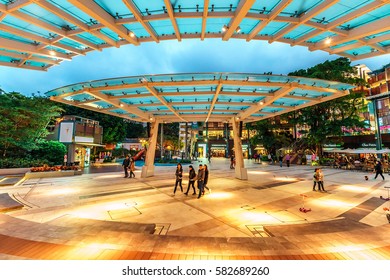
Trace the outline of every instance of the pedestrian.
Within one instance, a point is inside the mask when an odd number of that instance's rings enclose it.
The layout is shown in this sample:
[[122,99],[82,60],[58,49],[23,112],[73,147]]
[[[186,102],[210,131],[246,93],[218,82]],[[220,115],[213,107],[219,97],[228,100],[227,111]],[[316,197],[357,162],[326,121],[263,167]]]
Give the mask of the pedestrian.
[[287,166],[288,167],[290,167],[290,161],[291,157],[289,153],[288,152],[285,158]]
[[324,188],[324,175],[322,171],[323,170],[319,168],[318,175],[318,189],[321,191],[326,192]]
[[130,177],[128,178],[135,178],[135,172],[134,174],[135,168],[135,162],[134,158],[130,158],[130,166],[129,164]]
[[130,162],[129,155],[126,155],[125,159],[123,161],[122,165],[124,169],[125,174],[124,178],[130,177],[129,176],[128,170],[129,168]]
[[381,162],[378,160],[374,168],[374,169],[376,173],[375,177],[373,178],[376,179],[378,175],[382,175],[381,176],[383,179],[384,181],[385,179],[383,175],[383,168]]
[[198,200],[202,195],[204,191],[203,185],[205,176],[205,171],[204,173],[203,165],[201,164],[199,164],[199,166],[197,178],[197,184],[199,191],[198,198],[197,196]]
[[178,162],[175,174],[176,178],[175,186],[173,194],[175,195],[176,190],[178,185],[180,186],[181,192],[183,192],[182,182],[183,170],[182,165],[179,163]]
[[210,152],[208,155],[208,162],[211,163],[211,158],[212,156]]
[[283,161],[283,156],[281,155],[279,155],[279,161],[280,167],[282,167]]
[[268,160],[270,164],[274,164],[272,162],[272,154],[268,154]]
[[196,174],[194,169],[192,165],[190,165],[189,168],[189,178],[187,191],[183,194],[188,195],[188,193],[190,189],[191,186],[193,190],[193,195],[196,195],[196,192],[194,184],[196,179]]
[[211,193],[211,189],[207,186],[209,174],[208,166],[205,163],[203,170],[204,168],[204,175],[205,173],[203,184],[203,195],[205,191],[206,188],[208,191],[210,195]]
[[234,155],[232,154],[230,158],[230,169],[234,169]]
[[315,168],[314,174],[313,177],[313,191],[317,191],[315,189],[317,183],[318,185],[318,190],[320,190],[319,177],[319,168]]

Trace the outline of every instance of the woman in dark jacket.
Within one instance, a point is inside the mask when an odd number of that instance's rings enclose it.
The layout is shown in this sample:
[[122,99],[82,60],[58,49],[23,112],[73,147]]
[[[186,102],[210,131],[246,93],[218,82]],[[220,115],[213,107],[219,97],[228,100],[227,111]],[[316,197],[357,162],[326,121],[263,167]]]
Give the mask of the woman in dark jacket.
[[189,179],[187,191],[183,194],[188,195],[188,193],[190,189],[191,185],[193,190],[193,195],[196,195],[196,192],[194,184],[196,179],[196,174],[194,169],[192,165],[190,165],[189,168]]
[[381,163],[378,159],[377,163],[374,168],[376,173],[375,177],[373,178],[376,179],[378,175],[382,175],[381,176],[383,179],[384,181],[385,179],[383,175],[383,168]]
[[211,189],[208,187],[207,186],[209,174],[208,166],[206,165],[204,165],[204,171],[205,175],[203,185],[203,193],[204,195],[204,191],[206,188],[209,192],[209,194],[211,193]]
[[181,164],[179,163],[178,162],[176,171],[175,173],[176,179],[174,191],[173,195],[174,194],[175,194],[178,184],[179,185],[181,189],[181,192],[183,192],[182,183],[183,169]]

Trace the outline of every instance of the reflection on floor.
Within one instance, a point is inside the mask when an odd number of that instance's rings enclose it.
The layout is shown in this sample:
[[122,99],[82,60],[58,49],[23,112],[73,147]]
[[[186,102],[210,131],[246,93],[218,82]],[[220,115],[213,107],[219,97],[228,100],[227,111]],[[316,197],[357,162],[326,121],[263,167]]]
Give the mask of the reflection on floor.
[[[140,179],[140,170],[136,170],[136,179],[123,178],[121,171],[108,172],[103,167],[80,176],[61,178],[30,179],[13,186],[3,186],[0,190],[0,234],[0,259],[390,259],[390,227],[386,215],[390,202],[379,198],[387,195],[385,188],[387,181],[364,180],[364,173],[324,168],[326,192],[312,191],[312,167],[304,166],[283,167],[246,162],[249,180],[245,181],[234,179],[234,170],[229,170],[229,159],[215,159],[209,164],[211,193],[206,192],[199,200],[190,190],[188,197],[178,189],[173,196],[175,167],[156,167],[155,177]],[[2,206],[6,199],[21,205],[22,209],[8,209]],[[312,210],[306,213],[299,211],[303,206]],[[183,190],[187,190],[187,177],[183,181]],[[188,167],[184,165],[184,171],[188,173]]]

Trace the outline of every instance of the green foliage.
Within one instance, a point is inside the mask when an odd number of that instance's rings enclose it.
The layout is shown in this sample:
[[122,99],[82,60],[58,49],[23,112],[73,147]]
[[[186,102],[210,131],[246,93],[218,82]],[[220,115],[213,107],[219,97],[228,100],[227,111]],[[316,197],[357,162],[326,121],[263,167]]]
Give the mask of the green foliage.
[[251,129],[258,131],[255,136],[251,138],[252,145],[262,144],[267,151],[275,155],[277,150],[283,147],[289,146],[292,141],[291,136],[284,133],[275,131],[275,126],[268,120],[262,120],[252,125]]
[[113,156],[109,157],[105,157],[103,160],[103,163],[110,162],[114,162],[115,161],[115,157],[111,157]]
[[268,156],[266,155],[262,155],[261,157],[261,161],[268,161]]
[[131,154],[130,150],[129,150],[125,148],[120,148],[112,150],[112,156],[115,157],[119,158],[123,158],[127,155],[130,155]]
[[[351,128],[362,128],[366,125],[360,117],[360,113],[366,109],[364,102],[364,92],[351,92],[349,95],[336,99],[299,110],[298,113],[290,113],[290,123],[296,125],[305,125],[309,127],[309,131],[302,131],[309,148],[315,149],[317,154],[322,155],[322,145],[327,143],[328,136],[343,136],[342,127]],[[333,61],[327,61],[305,70],[298,70],[288,75],[297,75],[306,77],[324,79],[348,83],[356,85],[364,85],[365,81],[359,78],[353,77],[355,70],[350,64],[352,63],[346,58],[339,58]]]
[[61,108],[46,98],[38,97],[27,97],[15,92],[7,93],[3,92],[0,96],[0,114],[1,118],[0,127],[0,149],[2,152],[3,157],[6,157],[8,149],[20,149],[29,151],[35,148],[38,141],[43,138],[48,134],[46,127],[52,120],[60,114]]
[[0,158],[0,169],[5,168],[24,168],[37,166],[41,166],[45,164],[49,164],[49,162],[45,159],[31,159],[29,157],[25,158]]
[[51,165],[59,165],[63,163],[64,155],[66,154],[67,150],[65,145],[64,144],[57,141],[49,141],[43,140],[37,144],[37,148],[31,152],[31,156],[36,159],[40,159],[47,160],[50,164]]

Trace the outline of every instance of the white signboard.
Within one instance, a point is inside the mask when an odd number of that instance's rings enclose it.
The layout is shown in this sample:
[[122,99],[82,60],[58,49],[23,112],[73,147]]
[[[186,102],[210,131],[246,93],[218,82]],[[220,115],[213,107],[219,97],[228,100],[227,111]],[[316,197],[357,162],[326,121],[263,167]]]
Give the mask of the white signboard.
[[66,143],[71,143],[73,142],[73,138],[74,124],[73,122],[62,122],[60,123],[59,142]]
[[85,143],[92,143],[94,142],[94,138],[90,137],[87,137],[75,136],[75,142],[78,143],[78,142]]

